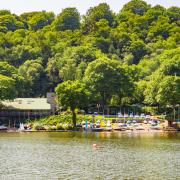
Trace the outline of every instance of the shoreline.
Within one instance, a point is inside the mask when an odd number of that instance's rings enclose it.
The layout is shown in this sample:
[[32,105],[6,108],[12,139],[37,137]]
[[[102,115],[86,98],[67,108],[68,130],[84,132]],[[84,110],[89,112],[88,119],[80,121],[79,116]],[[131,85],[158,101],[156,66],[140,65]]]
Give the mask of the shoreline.
[[73,132],[90,133],[98,133],[96,132],[101,133],[124,133],[145,134],[161,133],[168,132],[166,133],[171,132],[169,133],[176,132],[180,132],[180,130],[130,130],[120,131],[116,130],[108,131],[98,131],[86,130],[88,131],[84,130],[83,131],[73,130],[48,130],[50,131],[46,130],[20,130],[16,129],[18,130],[1,130],[0,133],[33,133],[37,132],[37,133],[54,132],[60,132],[58,133],[65,132]]

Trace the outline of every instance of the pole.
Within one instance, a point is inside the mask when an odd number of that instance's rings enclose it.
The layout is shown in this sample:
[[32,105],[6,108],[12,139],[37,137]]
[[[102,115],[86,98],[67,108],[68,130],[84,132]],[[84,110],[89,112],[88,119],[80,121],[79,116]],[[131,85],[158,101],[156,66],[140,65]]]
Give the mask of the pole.
[[19,123],[20,121],[20,110],[19,112]]
[[180,121],[179,116],[179,104],[178,107],[178,123]]
[[14,127],[15,129],[16,122],[16,118],[14,121]]
[[8,127],[10,128],[10,118],[9,121]]
[[28,121],[30,118],[30,112],[28,110]]
[[124,108],[124,125],[125,123],[125,106]]

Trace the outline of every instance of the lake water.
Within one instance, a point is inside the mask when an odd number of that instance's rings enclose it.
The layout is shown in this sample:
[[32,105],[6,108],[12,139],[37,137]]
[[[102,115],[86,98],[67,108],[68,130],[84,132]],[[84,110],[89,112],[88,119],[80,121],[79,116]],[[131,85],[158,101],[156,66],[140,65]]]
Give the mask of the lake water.
[[[58,132],[42,133],[39,132],[35,133],[0,133],[0,180],[4,179],[31,180],[35,179],[39,180],[74,179],[99,179],[97,180],[106,179],[146,179],[159,180],[180,179],[180,133],[152,133],[146,134],[122,132],[112,133],[106,132],[92,133],[70,132]],[[93,143],[97,144],[97,148],[92,147]]]

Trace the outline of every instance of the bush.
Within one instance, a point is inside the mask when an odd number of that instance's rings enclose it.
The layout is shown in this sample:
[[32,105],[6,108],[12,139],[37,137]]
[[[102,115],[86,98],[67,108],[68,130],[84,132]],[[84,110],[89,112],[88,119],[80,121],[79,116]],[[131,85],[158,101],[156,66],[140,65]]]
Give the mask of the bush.
[[153,114],[151,115],[157,114],[158,110],[158,108],[156,107],[155,107],[146,106],[142,107],[142,110],[143,112]]
[[60,123],[59,122],[56,126],[56,129],[59,130],[64,130],[63,125]]
[[38,123],[34,123],[33,126],[33,130],[45,130],[44,126],[42,124]]

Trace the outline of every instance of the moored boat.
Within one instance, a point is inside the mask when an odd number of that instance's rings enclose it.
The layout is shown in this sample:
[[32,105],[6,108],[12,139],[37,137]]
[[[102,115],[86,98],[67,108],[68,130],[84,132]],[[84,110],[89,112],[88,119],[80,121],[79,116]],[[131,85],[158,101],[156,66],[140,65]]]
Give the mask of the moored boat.
[[124,131],[127,130],[121,127],[113,127],[113,130],[116,131]]
[[100,127],[98,128],[92,128],[92,132],[100,132],[104,130],[105,129]]
[[2,125],[0,127],[0,131],[5,131],[9,129],[5,126],[3,125]]
[[103,130],[106,131],[111,131],[114,130],[110,127],[104,127]]

